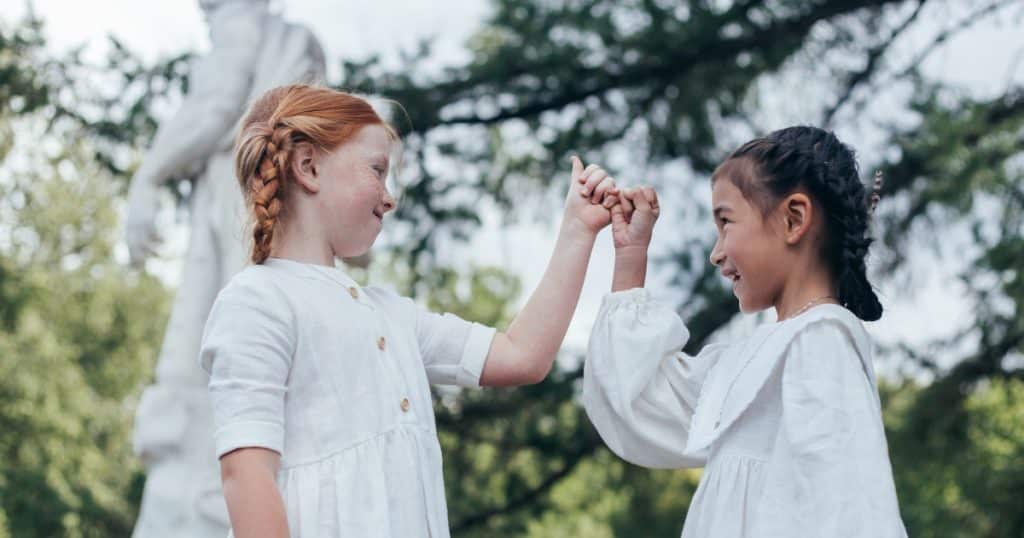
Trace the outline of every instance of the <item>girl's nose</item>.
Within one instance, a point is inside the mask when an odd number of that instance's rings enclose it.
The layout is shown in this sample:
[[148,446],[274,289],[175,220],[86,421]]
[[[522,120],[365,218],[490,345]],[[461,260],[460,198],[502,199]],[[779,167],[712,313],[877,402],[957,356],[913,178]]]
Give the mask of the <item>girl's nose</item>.
[[384,208],[385,213],[392,211],[395,207],[396,203],[394,198],[389,193],[385,192],[383,200]]
[[717,240],[710,254],[710,263],[715,266],[719,266],[723,262],[725,257],[724,252],[721,251]]

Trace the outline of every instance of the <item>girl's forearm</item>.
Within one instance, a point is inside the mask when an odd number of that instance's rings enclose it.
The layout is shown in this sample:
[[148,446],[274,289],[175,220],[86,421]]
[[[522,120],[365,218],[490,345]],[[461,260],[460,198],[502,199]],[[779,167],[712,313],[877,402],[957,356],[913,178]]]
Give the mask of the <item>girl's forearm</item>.
[[236,538],[287,538],[289,533],[283,501],[277,487],[272,472],[260,472],[258,473],[241,473],[223,478],[223,490],[229,513],[233,533]]
[[539,284],[524,307],[511,323],[506,335],[518,351],[524,366],[532,371],[541,371],[541,379],[550,368],[563,341],[580,296],[596,235],[580,226],[574,226],[574,222],[568,222],[562,226],[551,258]]

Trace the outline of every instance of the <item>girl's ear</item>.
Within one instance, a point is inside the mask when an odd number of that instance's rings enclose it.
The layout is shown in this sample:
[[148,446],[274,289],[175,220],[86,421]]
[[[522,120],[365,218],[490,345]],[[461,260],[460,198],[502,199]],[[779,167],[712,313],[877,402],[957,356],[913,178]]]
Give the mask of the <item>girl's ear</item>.
[[779,207],[782,216],[783,228],[783,238],[788,245],[797,245],[811,228],[814,209],[810,198],[806,194],[797,192],[788,196],[782,201]]
[[302,189],[311,194],[317,193],[320,188],[320,183],[318,173],[319,155],[315,148],[309,142],[299,142],[293,149],[292,161],[291,165],[292,169],[292,173],[297,183]]

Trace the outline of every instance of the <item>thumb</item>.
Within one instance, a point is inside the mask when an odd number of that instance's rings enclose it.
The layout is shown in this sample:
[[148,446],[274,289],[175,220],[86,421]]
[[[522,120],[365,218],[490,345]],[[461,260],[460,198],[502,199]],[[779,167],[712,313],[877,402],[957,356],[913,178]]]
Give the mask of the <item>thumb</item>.
[[571,158],[572,167],[571,178],[574,184],[577,182],[584,169],[583,164],[579,157],[574,154]]

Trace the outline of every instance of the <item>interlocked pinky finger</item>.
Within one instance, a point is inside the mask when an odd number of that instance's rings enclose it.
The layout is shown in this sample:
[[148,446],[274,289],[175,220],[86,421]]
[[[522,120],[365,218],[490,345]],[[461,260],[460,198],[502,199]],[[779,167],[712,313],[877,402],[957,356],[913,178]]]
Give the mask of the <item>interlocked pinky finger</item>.
[[580,174],[579,179],[580,183],[586,183],[592,173],[600,168],[600,166],[594,163],[590,163],[592,164],[586,166],[582,173]]
[[615,185],[614,180],[607,176],[596,188],[591,198],[591,203],[598,204],[603,203],[603,199],[607,193],[614,189]]
[[582,187],[581,194],[584,196],[590,198],[593,202],[597,187],[608,177],[607,172],[599,167],[598,167],[587,176],[586,184]]

